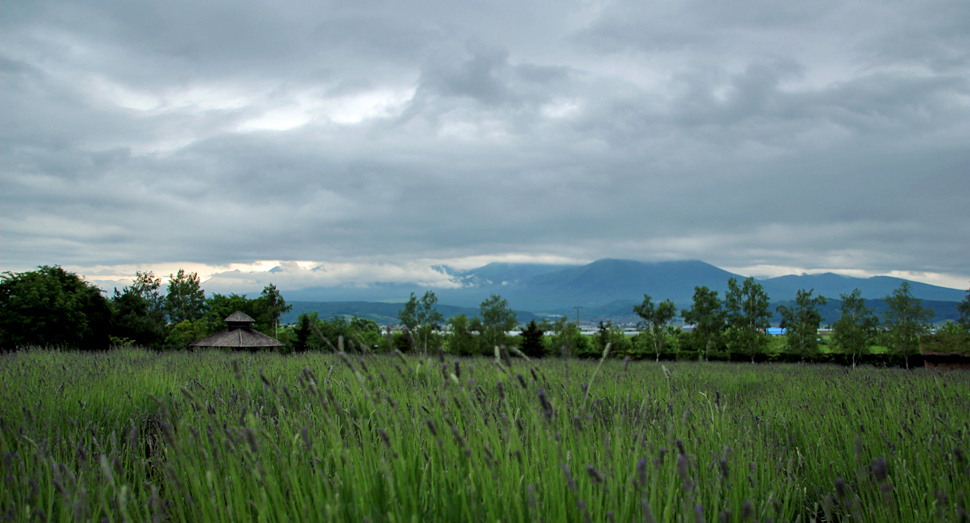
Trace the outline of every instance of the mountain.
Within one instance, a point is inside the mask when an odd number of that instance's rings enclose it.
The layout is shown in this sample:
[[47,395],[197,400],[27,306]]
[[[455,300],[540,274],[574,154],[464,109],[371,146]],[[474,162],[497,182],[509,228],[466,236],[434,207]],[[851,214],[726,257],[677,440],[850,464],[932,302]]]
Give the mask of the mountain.
[[603,259],[578,268],[535,277],[529,280],[530,291],[581,299],[579,305],[601,304],[625,298],[642,298],[643,293],[649,293],[656,299],[691,300],[694,286],[705,285],[711,287],[725,286],[728,278],[735,275],[714,266],[697,260],[685,261],[670,261],[649,263],[625,260]]
[[457,275],[462,283],[466,286],[506,285],[517,284],[534,277],[550,274],[579,267],[574,265],[533,264],[521,263],[499,263],[495,262],[475,269],[461,272]]
[[[773,298],[777,296],[781,299],[792,299],[800,288],[806,290],[814,289],[814,295],[821,295],[831,299],[838,299],[841,294],[849,294],[857,287],[865,299],[880,299],[891,294],[905,279],[881,276],[867,278],[858,278],[828,273],[809,275],[789,275],[769,279],[761,282],[767,293]],[[910,281],[911,291],[918,299],[940,301],[962,301],[966,291],[941,287],[923,283]]]
[[[438,297],[438,303],[477,310],[479,304],[491,294],[498,294],[507,299],[513,308],[543,315],[575,314],[575,307],[584,307],[588,316],[615,317],[626,309],[632,317],[632,305],[640,303],[644,294],[649,294],[655,302],[671,299],[680,308],[690,307],[695,286],[706,286],[724,296],[729,278],[745,278],[698,260],[653,262],[610,259],[604,259],[580,266],[537,264],[493,263],[472,270],[462,271],[449,268],[446,273],[457,286],[450,288],[428,288],[409,283],[377,284],[364,287],[349,286],[307,289],[286,292],[287,300],[314,302],[386,302],[393,310],[387,317],[396,317],[396,309],[413,293],[419,296],[432,289]],[[792,275],[759,280],[774,304],[793,300],[799,289],[814,289],[814,294],[826,296],[831,302],[859,287],[866,300],[880,300],[891,293],[905,280],[888,277],[857,278],[827,273],[810,275]],[[962,302],[966,291],[910,281],[912,294],[919,299],[946,302]]]

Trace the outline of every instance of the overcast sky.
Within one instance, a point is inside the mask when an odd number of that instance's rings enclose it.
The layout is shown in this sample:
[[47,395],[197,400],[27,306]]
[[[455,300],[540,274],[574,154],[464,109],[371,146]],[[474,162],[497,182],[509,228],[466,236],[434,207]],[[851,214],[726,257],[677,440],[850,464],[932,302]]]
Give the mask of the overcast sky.
[[958,288],[970,287],[970,2],[963,0],[769,2],[520,0],[503,2],[414,0],[290,1],[111,0],[94,2],[0,2],[0,270],[20,271],[57,263],[95,280],[128,279],[140,268],[166,275],[181,267],[232,280],[223,290],[250,291],[259,272],[281,264],[281,287],[415,280],[445,284],[433,263],[469,268],[493,261],[587,262],[606,257],[643,260],[700,259],[746,276],[829,271],[858,275],[891,274]]

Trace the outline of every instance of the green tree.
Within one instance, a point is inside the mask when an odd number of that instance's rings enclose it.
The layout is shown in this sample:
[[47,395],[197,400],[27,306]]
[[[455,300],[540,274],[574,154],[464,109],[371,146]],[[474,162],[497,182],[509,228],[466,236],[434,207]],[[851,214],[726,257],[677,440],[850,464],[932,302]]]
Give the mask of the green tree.
[[531,358],[539,358],[543,357],[545,352],[544,339],[544,329],[533,319],[522,329],[520,334],[521,340],[521,351],[527,356]]
[[959,325],[962,326],[965,331],[970,331],[970,290],[968,290],[965,299],[956,306],[961,315],[958,321]]
[[867,353],[876,338],[879,324],[879,320],[872,309],[865,306],[865,299],[861,297],[861,292],[857,287],[851,294],[841,294],[840,316],[833,326],[833,340],[842,352],[852,354],[852,367],[856,367],[856,358]]
[[797,293],[794,307],[788,307],[780,304],[776,309],[781,316],[786,330],[786,344],[788,350],[802,357],[801,359],[810,358],[818,354],[818,329],[822,319],[818,308],[827,304],[826,298],[822,296],[812,297],[814,289],[807,291],[800,289]]
[[19,273],[7,272],[0,274],[0,349],[9,350],[29,345],[50,346],[59,346],[84,350],[102,350],[110,347],[111,305],[100,289],[58,266],[40,266],[38,270]]
[[181,268],[176,275],[170,275],[168,290],[165,301],[165,310],[171,323],[176,324],[186,320],[197,320],[205,316],[205,294],[201,286],[201,281],[197,273],[187,273]]
[[192,343],[218,331],[219,327],[215,326],[204,318],[194,320],[184,320],[176,324],[170,325],[165,338],[165,346],[169,348],[185,349]]
[[574,322],[570,322],[566,316],[561,316],[553,325],[552,329],[553,335],[550,340],[551,347],[554,354],[558,352],[563,358],[595,351],[588,337],[582,334],[581,330]]
[[516,313],[510,308],[507,300],[498,295],[494,294],[480,304],[480,314],[483,330],[482,334],[488,348],[506,344],[507,332],[515,328],[518,323]]
[[934,313],[933,309],[923,307],[921,301],[913,296],[908,282],[903,281],[893,294],[884,298],[888,308],[884,311],[884,325],[887,330],[887,337],[889,352],[906,358],[906,368],[909,369],[909,357],[919,352],[919,337],[929,332]]
[[665,340],[670,329],[669,325],[676,315],[677,311],[676,307],[672,301],[668,299],[660,303],[656,306],[653,304],[652,299],[648,294],[644,294],[643,302],[639,305],[633,306],[633,312],[637,314],[642,320],[637,327],[642,329],[647,328],[652,332],[653,347],[656,354],[656,359],[659,363],[660,354],[662,353]]
[[249,299],[245,294],[241,295],[233,293],[226,295],[215,293],[204,301],[205,314],[201,317],[211,325],[212,333],[225,328],[225,318],[238,311],[246,314],[255,320],[253,328],[264,333],[272,328],[269,317],[258,299]]
[[427,354],[427,347],[430,336],[444,319],[442,314],[435,307],[437,299],[433,291],[427,291],[419,301],[412,291],[408,301],[398,313],[398,317],[401,322],[416,338],[416,342],[421,344],[424,353]]
[[707,286],[695,287],[691,309],[681,310],[685,322],[694,326],[692,337],[699,341],[705,360],[710,351],[717,344],[726,327],[725,322],[726,318],[723,303],[718,297],[718,292],[710,290]]
[[763,353],[770,340],[766,330],[770,325],[770,301],[761,284],[752,277],[745,279],[739,288],[736,278],[731,277],[728,281],[728,289],[725,295],[725,308],[728,327],[727,335],[729,348],[732,352],[750,355],[753,364],[756,355]]
[[150,271],[146,272],[137,271],[131,286],[125,286],[121,292],[115,289],[112,304],[113,309],[111,334],[113,338],[130,342],[147,347],[160,347],[165,339],[166,331],[166,321],[164,309],[164,300],[159,291],[161,280]]
[[596,347],[598,353],[602,354],[607,345],[611,345],[611,336],[612,322],[608,320],[607,322],[599,321],[598,324],[597,334],[595,336]]
[[476,338],[472,331],[469,319],[465,314],[459,314],[449,319],[447,323],[448,327],[448,334],[446,340],[446,344],[450,353],[460,356],[472,355],[478,353],[478,343]]
[[261,315],[264,322],[273,327],[273,335],[278,338],[278,328],[280,316],[292,310],[292,305],[287,305],[280,291],[270,282],[263,290],[260,297],[260,307],[263,311]]
[[317,313],[302,313],[298,316],[297,325],[294,330],[293,350],[296,352],[306,352],[313,347],[311,340],[313,334],[311,325],[317,320]]

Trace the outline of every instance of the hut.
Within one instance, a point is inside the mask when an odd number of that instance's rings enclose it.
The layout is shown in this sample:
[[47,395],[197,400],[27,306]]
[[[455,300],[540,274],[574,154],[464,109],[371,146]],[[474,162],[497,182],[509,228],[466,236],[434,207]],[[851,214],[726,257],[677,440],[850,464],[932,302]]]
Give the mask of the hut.
[[237,311],[223,320],[227,323],[228,328],[192,343],[189,347],[198,348],[225,348],[250,350],[266,348],[283,347],[284,344],[273,338],[257,331],[250,326],[256,321],[243,312]]

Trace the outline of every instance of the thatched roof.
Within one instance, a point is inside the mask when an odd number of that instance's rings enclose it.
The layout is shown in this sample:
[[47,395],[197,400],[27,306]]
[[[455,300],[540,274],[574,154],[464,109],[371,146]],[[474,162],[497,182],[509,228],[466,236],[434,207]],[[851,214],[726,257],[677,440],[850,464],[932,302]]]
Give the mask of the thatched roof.
[[189,347],[228,348],[236,348],[243,349],[262,348],[281,347],[285,345],[273,338],[252,329],[250,325],[256,321],[244,313],[236,311],[224,320],[230,327],[192,343]]

